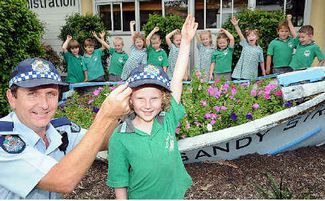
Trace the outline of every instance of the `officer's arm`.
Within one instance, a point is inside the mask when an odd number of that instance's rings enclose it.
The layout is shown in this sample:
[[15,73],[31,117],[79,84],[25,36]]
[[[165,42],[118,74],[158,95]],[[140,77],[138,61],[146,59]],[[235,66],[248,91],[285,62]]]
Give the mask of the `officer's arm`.
[[106,99],[103,103],[93,123],[79,144],[58,163],[54,166],[51,169],[40,181],[37,186],[39,188],[54,192],[71,192],[80,181],[93,162],[98,152],[102,147],[103,138],[109,138],[117,124],[119,118],[129,112],[129,97],[132,91],[126,84],[124,84],[116,88]]

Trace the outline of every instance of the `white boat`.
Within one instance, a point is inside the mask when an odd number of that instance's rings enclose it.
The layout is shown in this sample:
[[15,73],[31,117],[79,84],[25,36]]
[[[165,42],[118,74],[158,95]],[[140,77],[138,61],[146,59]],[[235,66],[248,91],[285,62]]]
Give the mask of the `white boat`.
[[[291,100],[314,96],[308,100],[294,107],[289,108],[265,117],[238,126],[232,127],[179,140],[178,142],[183,162],[190,163],[205,161],[226,160],[231,160],[249,154],[268,154],[272,155],[302,147],[322,145],[325,141],[325,67],[315,67],[307,70],[283,74],[277,76],[282,91],[284,100]],[[107,152],[100,152],[96,158],[107,160]]]
[[[217,131],[179,140],[179,148],[184,163],[191,163],[203,161],[230,160],[249,154],[268,154],[272,155],[302,147],[320,145],[325,142],[325,85],[324,81],[325,67],[314,68],[303,71],[290,73],[277,76],[281,85],[281,81],[288,82],[282,89],[285,100],[291,100],[307,96],[314,95],[313,98],[294,107],[286,109],[268,116],[237,126]],[[311,81],[314,83],[298,84],[302,82]],[[306,75],[313,75],[311,79]],[[312,86],[314,87],[307,87],[303,85]],[[288,85],[293,84],[293,86]]]

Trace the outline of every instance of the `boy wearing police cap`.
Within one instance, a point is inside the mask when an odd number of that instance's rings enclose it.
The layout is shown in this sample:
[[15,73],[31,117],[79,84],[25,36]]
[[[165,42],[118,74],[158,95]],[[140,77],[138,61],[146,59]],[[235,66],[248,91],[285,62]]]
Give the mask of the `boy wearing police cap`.
[[67,84],[62,82],[59,74],[52,63],[42,59],[36,58],[23,60],[13,71],[9,84],[9,88],[7,92],[7,97],[13,111],[5,117],[0,119],[0,199],[56,199],[61,198],[61,193],[67,192],[71,192],[79,182],[94,160],[98,151],[107,149],[108,140],[120,117],[129,112],[129,97],[132,90],[126,85],[122,85],[116,88],[106,99],[103,103],[100,110],[97,114],[95,119],[88,131],[83,129],[71,122],[66,118],[52,119],[58,106],[59,88]]

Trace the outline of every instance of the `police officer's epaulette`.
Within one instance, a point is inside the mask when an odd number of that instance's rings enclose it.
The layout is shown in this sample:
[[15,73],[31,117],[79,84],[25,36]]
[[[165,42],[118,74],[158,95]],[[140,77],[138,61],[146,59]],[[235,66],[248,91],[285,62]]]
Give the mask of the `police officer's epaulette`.
[[67,125],[69,125],[72,133],[76,133],[80,132],[81,128],[81,127],[73,122],[71,122],[68,118],[64,117],[60,117],[62,118],[59,118],[51,120],[51,124],[56,128]]
[[7,132],[13,131],[14,125],[14,123],[12,122],[4,121],[0,121],[0,133],[2,130],[2,132],[6,131]]

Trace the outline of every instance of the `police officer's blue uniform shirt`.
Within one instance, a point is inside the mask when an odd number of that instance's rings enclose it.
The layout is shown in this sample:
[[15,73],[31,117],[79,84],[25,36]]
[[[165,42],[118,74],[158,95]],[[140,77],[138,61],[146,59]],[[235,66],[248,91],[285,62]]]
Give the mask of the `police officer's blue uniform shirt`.
[[[46,135],[49,141],[49,145],[47,149],[42,139],[32,130],[21,123],[14,112],[0,119],[0,192],[0,199],[20,199],[24,198],[31,199],[58,199],[62,198],[60,193],[50,192],[36,188],[36,186],[39,182],[50,170],[60,160],[79,143],[86,131],[66,119],[57,119],[51,122],[47,128]],[[62,133],[65,132],[69,142],[64,154],[60,146],[63,140]]]

